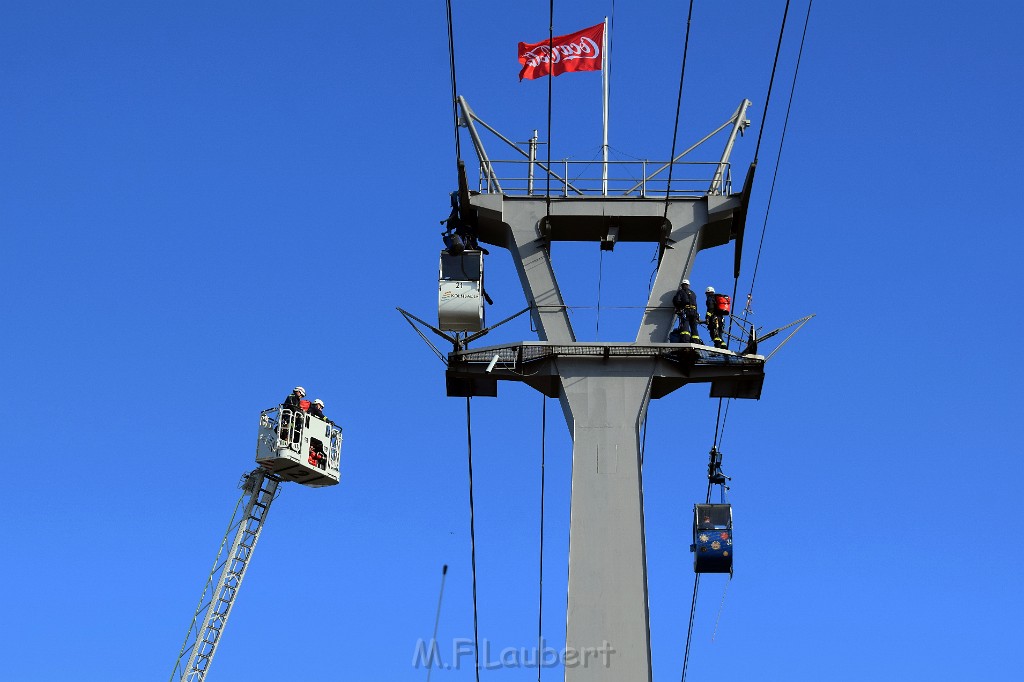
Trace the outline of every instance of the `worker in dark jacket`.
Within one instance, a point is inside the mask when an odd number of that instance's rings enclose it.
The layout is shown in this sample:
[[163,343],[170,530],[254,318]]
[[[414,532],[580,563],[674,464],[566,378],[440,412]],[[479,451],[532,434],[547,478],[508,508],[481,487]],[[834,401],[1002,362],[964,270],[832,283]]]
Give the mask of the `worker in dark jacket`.
[[296,386],[291,394],[288,395],[284,401],[283,408],[295,411],[299,411],[303,410],[302,403],[304,402],[305,390],[302,386]]
[[679,316],[680,320],[677,331],[682,343],[689,343],[702,344],[698,331],[699,317],[695,293],[689,287],[689,280],[684,278],[673,298],[673,305],[675,309],[675,314]]
[[325,421],[328,419],[326,417],[323,412],[324,402],[318,398],[314,400],[309,409],[309,412],[312,416],[317,417]]
[[712,341],[716,348],[727,348],[727,344],[723,341],[724,331],[724,317],[728,312],[728,298],[717,294],[714,288],[710,286],[706,288],[706,314],[705,318]]
[[296,415],[308,408],[309,403],[304,399],[305,389],[301,386],[296,386],[291,393],[285,399],[282,405],[280,432],[280,439],[288,443],[299,443],[301,432],[301,422]]

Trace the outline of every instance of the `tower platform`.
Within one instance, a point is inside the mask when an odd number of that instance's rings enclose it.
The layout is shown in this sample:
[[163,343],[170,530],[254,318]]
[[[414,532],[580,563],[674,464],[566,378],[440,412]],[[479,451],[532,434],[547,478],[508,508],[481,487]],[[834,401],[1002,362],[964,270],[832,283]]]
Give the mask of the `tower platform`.
[[449,354],[446,376],[447,395],[451,397],[496,396],[498,380],[522,381],[549,397],[558,397],[560,388],[558,365],[559,359],[592,360],[595,364],[614,360],[618,367],[635,360],[637,372],[650,372],[651,380],[650,399],[660,398],[687,384],[694,383],[710,383],[710,397],[759,399],[763,386],[765,357],[758,355],[740,355],[732,351],[695,344],[583,343],[522,342],[453,352]]

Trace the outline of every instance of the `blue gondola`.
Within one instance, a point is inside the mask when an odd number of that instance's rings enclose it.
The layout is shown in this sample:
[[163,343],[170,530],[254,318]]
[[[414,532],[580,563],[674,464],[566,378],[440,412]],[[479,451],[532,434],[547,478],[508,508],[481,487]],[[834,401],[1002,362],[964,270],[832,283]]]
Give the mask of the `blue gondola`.
[[733,553],[732,513],[730,504],[695,504],[694,510],[693,543],[690,550],[694,552],[694,572],[699,573],[732,573]]

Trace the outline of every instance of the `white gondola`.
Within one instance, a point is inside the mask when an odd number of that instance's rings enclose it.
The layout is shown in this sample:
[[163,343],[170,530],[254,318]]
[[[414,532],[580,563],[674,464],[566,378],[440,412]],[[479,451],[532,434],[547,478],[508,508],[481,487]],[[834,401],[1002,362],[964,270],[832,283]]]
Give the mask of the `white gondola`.
[[273,473],[285,481],[293,481],[312,487],[323,487],[337,484],[340,479],[340,453],[342,442],[342,429],[330,421],[315,417],[301,410],[292,410],[280,405],[263,411],[260,417],[256,461],[261,467]]
[[484,329],[483,263],[483,255],[481,251],[467,249],[456,255],[451,254],[446,251],[441,251],[439,271],[438,328],[444,331],[476,332]]

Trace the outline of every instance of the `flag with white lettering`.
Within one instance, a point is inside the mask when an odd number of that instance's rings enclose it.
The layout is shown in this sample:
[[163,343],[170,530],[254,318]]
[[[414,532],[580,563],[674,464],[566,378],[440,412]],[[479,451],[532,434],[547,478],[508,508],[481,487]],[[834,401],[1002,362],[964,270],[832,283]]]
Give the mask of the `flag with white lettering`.
[[518,46],[518,60],[523,66],[520,72],[520,80],[541,78],[548,75],[549,71],[554,77],[567,72],[602,70],[604,22],[574,33],[531,44],[520,42]]

